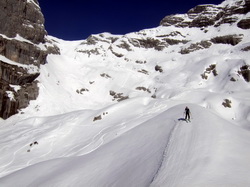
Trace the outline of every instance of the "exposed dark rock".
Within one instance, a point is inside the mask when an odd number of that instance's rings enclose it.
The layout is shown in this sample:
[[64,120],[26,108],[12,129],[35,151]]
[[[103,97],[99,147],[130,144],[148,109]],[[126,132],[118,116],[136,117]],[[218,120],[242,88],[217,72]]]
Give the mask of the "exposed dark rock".
[[46,37],[45,42],[46,40],[46,46],[45,46],[47,50],[46,49],[47,53],[48,54],[60,54],[60,50],[58,46],[56,44],[57,42],[56,41],[52,39],[47,39]]
[[[219,26],[222,24],[231,24],[237,22],[239,18],[234,15],[239,14],[245,14],[249,12],[250,10],[250,0],[239,0],[234,3],[234,4],[223,7],[216,5],[199,5],[189,10],[186,15],[173,15],[167,16],[161,20],[160,25],[165,26],[169,26],[173,25],[177,27],[196,27],[201,28],[211,26]],[[244,29],[248,29],[249,27],[249,23],[247,18],[246,20],[240,21],[238,24],[239,27]],[[185,19],[187,15],[189,19]]]
[[178,31],[174,31],[168,34],[162,35],[155,36],[157,37],[162,38],[172,37],[171,36],[173,37],[174,36],[182,36],[184,38],[186,37],[183,35]]
[[100,74],[101,77],[108,78],[106,79],[113,78],[111,76],[105,73]]
[[149,37],[145,39],[130,39],[129,42],[134,46],[136,47],[147,48],[145,49],[150,48],[155,48],[155,49],[160,51],[161,50],[166,46],[165,43],[160,40],[155,39],[153,38],[149,38]]
[[149,72],[147,70],[143,69],[137,71],[140,73],[144,73],[143,74],[149,75]]
[[6,82],[6,83],[14,85],[23,85],[27,83],[32,83],[39,75],[39,73],[30,74],[26,72],[28,71],[26,70],[21,67],[15,66],[17,65],[12,65],[5,63],[1,61],[0,62],[0,81]]
[[217,76],[218,74],[216,68],[216,64],[212,64],[207,68],[206,69],[203,74],[201,74],[202,79],[208,79],[208,75],[212,72],[214,76]]
[[236,79],[233,77],[231,77],[230,81],[235,82],[236,82]]
[[94,35],[92,35],[88,37],[86,41],[87,41],[87,45],[94,45],[98,42],[98,38],[93,36]]
[[226,98],[222,104],[225,108],[231,108],[232,107],[231,104],[232,104],[231,100],[227,99]]
[[88,55],[89,58],[91,56],[91,54],[98,55],[101,53],[99,51],[96,47],[95,49],[87,50],[78,50],[77,52],[89,54]]
[[[29,74],[24,68],[13,65],[8,64],[1,61],[0,62],[0,116],[4,119],[8,118],[9,117],[14,114],[16,114],[18,110],[24,108],[28,106],[30,100],[35,100],[38,95],[38,88],[37,83],[38,82],[34,81],[39,75],[39,73]],[[15,85],[19,87],[18,91],[14,89]],[[9,97],[8,93],[12,93],[13,97]]]
[[4,0],[0,1],[0,33],[5,35],[10,38],[16,37],[17,33],[18,34],[22,37],[32,42],[37,44],[42,42],[43,44],[44,42],[44,37],[46,34],[46,32],[44,28],[44,18],[38,5],[38,1],[33,1],[37,4],[32,3],[34,2],[29,2],[26,0]]
[[87,39],[85,43],[85,41],[81,44],[83,45],[87,44],[88,45],[94,45],[98,43],[99,42],[103,42],[108,43],[110,44],[115,42],[118,38],[119,37],[104,37],[106,36],[102,33],[98,35],[90,35]]
[[147,62],[146,61],[136,60],[135,63],[140,64],[146,64]]
[[184,21],[184,18],[180,17],[177,15],[170,15],[165,17],[161,20],[160,25],[165,26],[169,26],[174,25],[178,26],[178,24]]
[[83,88],[79,90],[77,88],[76,92],[79,94],[83,94],[83,92],[88,92],[90,91],[86,88]]
[[206,27],[214,24],[215,22],[218,18],[219,17],[217,13],[222,9],[214,5],[199,5],[189,10],[187,14],[190,19],[194,19],[192,20],[189,26],[192,27]]
[[114,91],[110,90],[110,95],[114,98],[112,99],[113,101],[117,100],[119,102],[124,100],[129,99],[129,96],[123,96],[123,93],[117,93]]
[[93,122],[99,120],[103,119],[102,118],[100,114],[99,116],[94,117]]
[[243,49],[240,50],[245,51],[250,51],[250,46],[246,46],[248,47],[244,47]]
[[203,41],[193,44],[192,43],[189,47],[181,49],[180,53],[183,54],[188,54],[188,53],[203,49],[209,48],[212,44],[210,41]]
[[0,55],[2,55],[11,60],[15,62],[17,62],[21,64],[32,64],[36,66],[40,66],[40,64],[45,64],[45,60],[47,55],[47,51],[44,51],[30,43],[26,42],[22,42],[14,39],[10,40],[6,39],[1,36],[0,37]]
[[132,51],[131,47],[127,42],[123,41],[122,40],[122,44],[118,45],[117,46],[117,47],[125,49],[128,51]]
[[155,66],[155,71],[158,71],[162,73],[163,71],[162,67],[158,65]]
[[144,87],[137,87],[136,90],[141,90],[146,92],[146,90],[149,94],[150,93],[152,92],[148,89]]
[[125,55],[115,52],[114,49],[111,47],[109,47],[109,48],[113,55],[114,54],[116,57],[120,58],[124,56]]
[[[0,35],[0,55],[4,56],[7,60],[0,61],[0,117],[5,119],[17,113],[19,110],[28,106],[30,100],[33,100],[37,98],[39,89],[35,80],[39,75],[38,70],[41,64],[45,64],[48,51],[42,49],[36,44],[43,44],[45,47],[45,38],[46,32],[44,28],[44,19],[37,1],[35,0],[31,1],[23,0],[4,0],[0,2]],[[50,51],[52,51],[51,47]]]
[[228,35],[224,36],[219,36],[211,39],[211,41],[215,44],[229,44],[234,46],[241,42],[242,40],[243,35]]
[[181,40],[166,38],[162,39],[167,42],[165,43],[168,43],[170,45],[185,44],[189,41],[187,40]]
[[250,82],[250,66],[249,65],[245,65],[241,67],[240,69],[241,70],[237,72],[241,75],[242,75],[246,82]]
[[242,19],[242,20],[238,22],[237,26],[242,29],[250,29],[250,18],[246,18],[248,19]]

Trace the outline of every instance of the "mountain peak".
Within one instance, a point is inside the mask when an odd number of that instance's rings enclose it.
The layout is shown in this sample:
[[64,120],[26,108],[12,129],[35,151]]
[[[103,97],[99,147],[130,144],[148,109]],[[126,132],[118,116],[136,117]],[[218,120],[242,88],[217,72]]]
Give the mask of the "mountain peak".
[[[242,16],[235,16],[238,15],[243,15],[247,14],[250,10],[249,4],[249,0],[244,1],[242,0],[236,1],[229,0],[225,1],[219,5],[214,5],[210,4],[204,5],[198,5],[187,12],[187,14],[181,15],[180,14],[167,16],[160,22],[160,25],[165,26],[169,26],[173,25],[177,27],[200,27],[200,28],[204,27],[213,26],[217,27],[221,25],[222,24],[232,24],[236,22],[240,22],[242,20]],[[244,21],[245,26],[242,28],[246,28],[250,27],[250,22],[248,16],[247,21]]]

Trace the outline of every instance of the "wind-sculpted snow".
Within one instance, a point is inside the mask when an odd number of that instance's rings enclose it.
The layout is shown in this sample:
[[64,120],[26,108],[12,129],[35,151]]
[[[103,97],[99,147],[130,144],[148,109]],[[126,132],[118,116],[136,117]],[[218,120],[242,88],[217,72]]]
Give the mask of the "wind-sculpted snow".
[[[22,186],[136,186],[182,186],[247,186],[250,182],[248,177],[250,165],[248,161],[250,154],[250,135],[248,131],[236,126],[212,113],[207,109],[193,105],[189,105],[192,112],[192,123],[187,123],[182,120],[182,110],[186,105],[178,105],[144,122],[138,121],[136,126],[126,131],[127,128],[125,123],[117,128],[106,128],[105,132],[100,131],[100,138],[102,142],[98,149],[94,149],[88,153],[77,153],[76,151],[74,156],[63,156],[38,163],[15,172],[0,179],[0,183],[5,186],[14,186],[18,184]],[[62,145],[60,149],[65,151],[72,146],[62,135],[57,139]],[[86,128],[81,124],[81,117],[70,125],[77,128],[77,131]],[[83,147],[84,141],[75,142],[75,146]],[[53,146],[53,142],[52,138],[46,149]],[[66,123],[59,128],[67,127]],[[36,149],[44,149],[47,147],[39,147]],[[60,117],[61,121],[66,119]],[[61,131],[57,128],[59,135]],[[91,141],[98,141],[96,138]],[[50,150],[55,153],[55,149]],[[41,144],[44,140],[40,140]],[[71,149],[71,153],[75,152]]]
[[[202,186],[246,186],[250,185],[249,172],[250,163],[248,161],[250,154],[250,138],[249,140],[250,134],[248,131],[236,126],[205,109],[193,105],[191,108],[193,118],[191,123],[178,122],[176,126],[170,142],[165,152],[165,157],[159,173],[153,182],[151,186],[191,186],[195,187]],[[169,110],[168,115],[174,114],[182,108],[179,106]]]

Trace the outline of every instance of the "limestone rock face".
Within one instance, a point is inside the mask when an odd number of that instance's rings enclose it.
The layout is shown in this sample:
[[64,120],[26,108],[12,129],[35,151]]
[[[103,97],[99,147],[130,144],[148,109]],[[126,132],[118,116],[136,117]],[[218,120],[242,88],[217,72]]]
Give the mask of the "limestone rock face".
[[41,48],[45,43],[46,32],[44,28],[44,18],[41,12],[38,2],[35,0],[4,0],[0,2],[0,117],[5,119],[18,112],[19,110],[28,106],[30,100],[36,99],[39,91],[36,79],[39,75],[39,68],[41,64],[45,64],[46,60],[47,52],[46,48]]
[[17,34],[26,39],[32,42],[37,44],[41,42],[44,42],[44,37],[46,33],[45,29],[44,28],[44,18],[40,10],[40,8],[37,1],[35,0],[31,1],[25,0],[2,0],[4,1],[0,1],[0,33],[5,35],[10,38],[16,37]]
[[241,19],[240,17],[235,15],[243,14],[247,14],[250,10],[250,0],[239,0],[232,4],[227,4],[227,0],[220,5],[199,5],[191,9],[186,13],[188,14],[180,15],[173,15],[167,16],[161,20],[160,25],[165,26],[169,26],[173,25],[177,27],[200,27],[200,28],[204,27],[213,26],[217,27],[221,25],[222,24],[230,24],[238,22],[238,27],[242,28],[243,29],[249,29],[249,18],[245,18]]

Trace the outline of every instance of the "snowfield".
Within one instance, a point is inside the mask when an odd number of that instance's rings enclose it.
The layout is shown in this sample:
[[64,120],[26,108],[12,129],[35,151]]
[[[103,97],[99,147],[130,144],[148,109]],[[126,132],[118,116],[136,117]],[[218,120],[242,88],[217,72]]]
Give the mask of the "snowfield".
[[[87,40],[75,41],[65,41],[48,35],[48,39],[60,48],[61,55],[48,55],[46,64],[40,68],[39,85],[39,95],[37,100],[31,101],[28,108],[21,110],[18,114],[0,122],[0,186],[8,187],[23,186],[51,186],[56,187],[71,186],[108,187],[202,187],[250,187],[250,85],[239,71],[246,66],[250,66],[249,51],[242,50],[250,45],[250,37],[249,30],[243,30],[234,25],[223,24],[218,27],[208,27],[206,32],[199,28],[158,27],[124,35],[113,35],[109,33],[103,33],[90,36]],[[192,44],[209,41],[216,36],[236,35],[241,36],[241,41],[236,45],[212,43],[208,48],[200,48],[185,54],[179,52],[191,49]],[[168,35],[174,42],[184,40],[188,42],[164,46],[163,50],[142,46],[144,41],[153,41]],[[191,122],[185,122],[183,112],[187,105],[191,111]],[[156,71],[156,67],[163,71]],[[223,4],[232,2],[228,0]]]
[[[18,171],[2,177],[0,181],[3,186],[59,186],[247,186],[250,182],[249,176],[250,136],[249,132],[223,119],[207,109],[196,105],[189,105],[192,112],[193,119],[191,123],[183,122],[181,110],[187,105],[180,104],[156,115],[152,115],[142,119],[135,115],[128,121],[121,122],[118,114],[113,120],[111,124],[103,122],[90,126],[85,124],[89,111],[79,111],[47,119],[34,118],[22,123],[22,132],[11,132],[21,137],[14,137],[17,145],[26,145],[20,148],[16,147],[10,148],[17,150],[13,153],[6,154],[6,158],[0,160],[5,163],[4,168],[10,168],[5,174],[14,170]],[[130,113],[129,109],[143,104],[143,99],[139,99],[132,102],[124,101],[123,111]],[[27,140],[35,140],[40,143],[31,148],[31,152],[26,152],[29,147]],[[109,108],[107,111],[118,110],[117,106]],[[11,137],[5,137],[6,141]],[[9,148],[5,145],[4,149]]]

